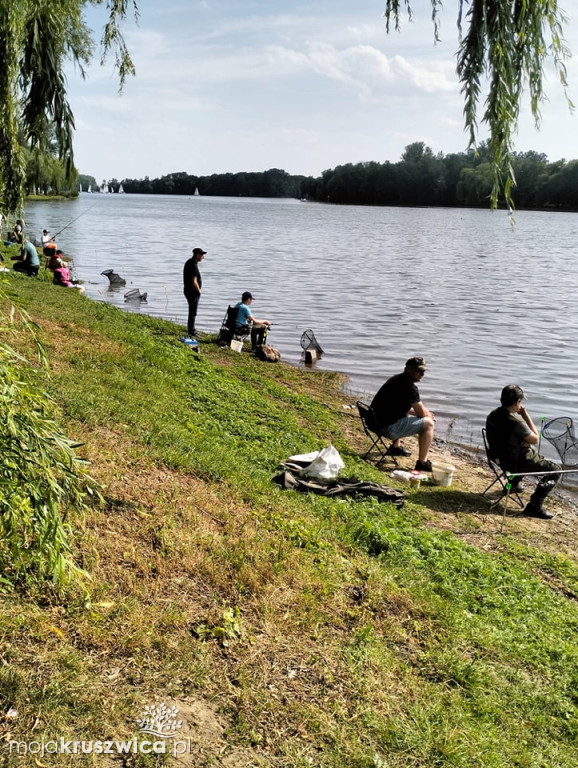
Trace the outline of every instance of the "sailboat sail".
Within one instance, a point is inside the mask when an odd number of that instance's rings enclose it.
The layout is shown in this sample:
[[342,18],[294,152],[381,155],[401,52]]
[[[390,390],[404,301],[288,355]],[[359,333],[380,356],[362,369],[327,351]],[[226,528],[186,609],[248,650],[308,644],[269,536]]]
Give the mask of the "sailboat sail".
[[122,183],[119,186],[118,193],[123,195],[124,191]]

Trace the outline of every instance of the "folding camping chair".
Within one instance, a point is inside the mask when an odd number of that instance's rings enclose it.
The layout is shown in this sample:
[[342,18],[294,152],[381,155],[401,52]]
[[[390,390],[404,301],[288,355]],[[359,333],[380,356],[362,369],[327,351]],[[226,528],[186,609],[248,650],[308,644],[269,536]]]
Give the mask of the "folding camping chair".
[[510,473],[505,469],[503,469],[492,454],[488,443],[486,429],[482,428],[482,435],[488,464],[495,477],[489,486],[483,491],[482,496],[487,498],[490,491],[497,483],[501,486],[502,491],[499,497],[495,500],[491,501],[491,506],[495,506],[499,504],[503,498],[509,494],[509,498],[511,498],[523,509],[524,503],[518,492],[511,487],[511,483],[508,478]]
[[378,452],[379,457],[376,463],[378,465],[383,461],[388,458],[392,460],[395,466],[398,466],[398,462],[395,456],[390,453],[391,445],[387,445],[383,436],[377,432],[377,425],[374,412],[370,406],[360,400],[356,403],[364,431],[367,436],[371,441],[371,445],[369,449],[362,458],[366,459],[374,449]]
[[230,344],[233,339],[243,341],[250,335],[250,330],[247,326],[237,329],[236,324],[238,312],[238,308],[234,306],[229,306],[223,319],[217,340],[217,343],[223,346]]

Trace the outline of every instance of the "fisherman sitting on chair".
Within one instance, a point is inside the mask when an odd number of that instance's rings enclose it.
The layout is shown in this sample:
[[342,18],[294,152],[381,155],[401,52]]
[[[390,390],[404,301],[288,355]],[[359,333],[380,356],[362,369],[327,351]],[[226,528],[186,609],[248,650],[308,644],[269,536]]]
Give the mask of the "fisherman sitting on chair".
[[393,441],[388,453],[393,456],[408,456],[412,453],[401,445],[401,438],[418,434],[419,456],[415,466],[416,470],[423,472],[432,472],[432,465],[428,458],[429,449],[433,440],[435,421],[435,415],[427,409],[421,400],[417,385],[423,377],[427,367],[422,357],[414,357],[407,360],[403,372],[390,377],[382,386],[373,399],[371,406],[375,416],[378,434],[385,436]]
[[250,307],[253,300],[252,294],[247,291],[242,294],[242,300],[236,304],[237,313],[236,326],[236,331],[247,334],[250,330],[252,347],[254,349],[259,346],[264,344],[267,336],[267,332],[271,325],[270,320],[260,320],[254,317],[251,313]]
[[[522,403],[524,392],[518,385],[508,384],[501,392],[501,407],[495,409],[487,416],[486,429],[490,455],[504,470],[514,473],[526,472],[530,473],[553,472],[561,468],[555,463],[542,457],[534,447],[539,441],[539,433],[532,420]],[[541,507],[543,502],[560,478],[560,474],[546,474],[540,478],[537,486],[524,510],[526,515],[550,520],[554,515]],[[513,487],[518,486],[520,478],[514,478]]]

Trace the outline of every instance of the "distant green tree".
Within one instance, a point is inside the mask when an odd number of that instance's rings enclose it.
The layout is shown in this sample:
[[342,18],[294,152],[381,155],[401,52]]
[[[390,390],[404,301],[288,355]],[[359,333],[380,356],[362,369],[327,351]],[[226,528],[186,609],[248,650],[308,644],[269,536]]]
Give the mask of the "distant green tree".
[[462,170],[470,164],[471,160],[466,153],[453,153],[443,157],[441,175],[439,179],[437,204],[447,206],[453,206],[457,204],[457,187]]
[[393,164],[389,162],[385,163],[370,167],[370,172],[373,180],[372,184],[374,195],[373,203],[381,205],[393,205],[399,202],[399,177],[398,164]]
[[48,151],[43,151],[38,148],[32,149],[25,148],[23,154],[25,165],[25,177],[24,188],[26,194],[41,194],[46,195],[51,194],[56,195],[76,193],[76,186],[77,174],[74,168],[67,174],[64,161]]
[[550,207],[567,209],[578,210],[578,160],[573,160],[567,163],[563,163],[556,172],[552,174],[545,185],[545,191],[547,203]]
[[95,178],[92,176],[84,174],[78,174],[78,181],[82,186],[83,191],[87,192],[90,186],[91,191],[96,190],[97,186],[98,186]]
[[363,163],[353,164],[348,164],[337,167],[326,185],[326,193],[330,202],[341,204],[367,204],[372,202],[371,198],[369,181],[370,175],[367,169],[367,165]]
[[[490,132],[489,147],[493,165],[493,181],[490,202],[494,208],[502,191],[509,207],[513,206],[512,189],[514,182],[512,169],[513,135],[516,130],[524,85],[528,89],[531,110],[538,127],[540,120],[540,106],[544,98],[543,85],[543,72],[545,61],[549,56],[553,59],[561,85],[566,88],[566,62],[570,54],[564,42],[563,25],[567,20],[556,0],[457,0],[460,42],[457,57],[457,70],[465,101],[465,123],[471,147],[476,147],[480,120],[487,124]],[[386,0],[385,13],[387,30],[400,28],[402,9],[406,9],[411,20],[412,4],[410,0]],[[435,42],[438,41],[439,14],[442,7],[442,0],[431,0]],[[484,85],[488,83],[488,92],[484,95]],[[486,107],[480,117],[481,104]]]
[[406,163],[412,163],[416,164],[422,161],[425,156],[432,156],[433,154],[431,148],[427,147],[424,142],[415,142],[406,146],[402,155],[402,161]]
[[513,153],[512,164],[515,181],[515,188],[513,194],[517,207],[535,207],[541,198],[543,185],[548,176],[548,164],[546,155],[534,151]]
[[460,175],[460,179],[457,186],[457,200],[462,204],[468,206],[478,206],[487,205],[492,193],[493,179],[493,168],[491,163],[483,163],[475,167],[464,168]]
[[422,142],[416,142],[405,147],[398,170],[399,174],[400,194],[403,201],[408,204],[420,205],[431,204],[436,201],[438,187],[442,184],[443,177],[440,158],[434,156],[433,151]]

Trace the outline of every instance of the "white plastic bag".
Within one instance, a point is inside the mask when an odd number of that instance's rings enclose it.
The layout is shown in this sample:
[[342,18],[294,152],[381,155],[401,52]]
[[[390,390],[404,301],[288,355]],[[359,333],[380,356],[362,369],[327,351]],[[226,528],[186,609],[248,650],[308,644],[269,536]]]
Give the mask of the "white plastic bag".
[[309,453],[290,456],[286,461],[303,467],[311,463],[314,459],[318,457],[320,452],[318,451],[314,451]]
[[331,480],[336,478],[340,470],[344,468],[345,464],[337,450],[332,444],[323,448],[308,465],[299,472],[300,476],[314,479]]

